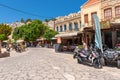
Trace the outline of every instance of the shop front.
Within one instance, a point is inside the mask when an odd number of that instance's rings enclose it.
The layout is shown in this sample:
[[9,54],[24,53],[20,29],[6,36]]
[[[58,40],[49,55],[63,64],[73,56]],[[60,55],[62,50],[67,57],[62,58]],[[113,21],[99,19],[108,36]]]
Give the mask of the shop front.
[[100,21],[101,28],[102,42],[102,43],[106,45],[110,48],[114,48],[119,40],[120,36],[120,24],[109,22],[111,21],[102,21],[101,23]]
[[[112,27],[115,27],[111,25],[110,21],[102,21],[101,23],[100,21],[101,35],[102,39],[102,43],[106,45],[110,48],[113,48],[115,46],[117,34],[116,36],[116,30]],[[95,30],[94,26],[90,26],[92,27],[85,27],[84,30],[83,38],[86,42],[89,47],[90,43],[94,43],[95,41],[94,42],[95,38]]]
[[57,37],[57,43],[62,45],[63,49],[61,50],[66,51],[73,51],[75,47],[82,44],[82,34],[77,32],[74,32],[70,33],[58,34],[54,37]]

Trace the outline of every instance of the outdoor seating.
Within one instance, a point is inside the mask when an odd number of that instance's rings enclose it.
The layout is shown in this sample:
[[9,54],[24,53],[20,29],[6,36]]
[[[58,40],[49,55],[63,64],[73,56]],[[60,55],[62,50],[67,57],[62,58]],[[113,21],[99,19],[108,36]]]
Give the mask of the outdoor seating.
[[63,51],[67,51],[68,49],[68,47],[67,46],[63,46]]
[[73,52],[75,48],[75,46],[69,46],[68,49],[69,51]]
[[73,52],[75,48],[75,46],[63,46],[63,51],[68,51]]

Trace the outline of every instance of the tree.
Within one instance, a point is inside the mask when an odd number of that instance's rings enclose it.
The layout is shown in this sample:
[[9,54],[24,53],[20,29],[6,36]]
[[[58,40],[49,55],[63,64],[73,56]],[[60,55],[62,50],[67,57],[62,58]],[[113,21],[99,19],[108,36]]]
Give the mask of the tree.
[[21,23],[25,23],[24,19],[22,17],[21,19]]
[[27,24],[17,28],[16,27],[13,33],[13,38],[16,40],[20,39],[24,39],[26,41],[36,41],[37,38],[41,37],[44,33],[45,31],[48,27],[43,24],[42,23],[40,20],[34,20],[29,24],[27,26]]
[[4,24],[0,24],[0,54],[1,52],[1,47],[2,41],[8,39],[8,37],[11,33],[12,29],[9,25]]
[[26,41],[36,41],[36,39],[40,38],[38,37],[43,37],[47,39],[47,40],[51,40],[57,33],[56,31],[49,29],[49,27],[44,25],[45,24],[41,24],[43,23],[39,20],[34,20],[29,24],[27,26],[27,24],[20,27],[15,28],[14,32],[13,33],[13,37],[15,40],[22,39]]
[[54,38],[56,34],[57,34],[59,33],[55,31],[50,29],[47,29],[44,34],[43,37],[47,40],[49,41],[52,40],[53,36]]
[[25,22],[25,23],[32,22],[32,20],[31,19],[27,19]]
[[15,41],[16,41],[21,38],[22,34],[23,36],[22,30],[23,32],[22,28],[18,27],[17,26],[14,30],[12,37]]

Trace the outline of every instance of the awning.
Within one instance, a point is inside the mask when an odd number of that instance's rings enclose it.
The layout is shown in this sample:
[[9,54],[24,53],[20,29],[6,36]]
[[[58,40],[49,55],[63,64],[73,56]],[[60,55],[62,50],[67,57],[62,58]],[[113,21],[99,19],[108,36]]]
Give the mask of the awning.
[[[38,38],[40,39],[36,39],[36,41],[42,41],[47,39],[45,38]],[[53,36],[52,40],[58,39],[54,37]]]
[[56,37],[68,37],[73,36],[77,36],[78,32],[73,32],[75,33],[68,33],[58,34],[54,36]]
[[7,43],[9,41],[7,40],[2,41]]

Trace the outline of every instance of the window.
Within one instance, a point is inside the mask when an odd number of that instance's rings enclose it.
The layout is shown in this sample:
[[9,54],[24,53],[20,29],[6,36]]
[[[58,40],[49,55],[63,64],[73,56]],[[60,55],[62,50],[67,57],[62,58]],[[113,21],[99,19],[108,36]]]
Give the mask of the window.
[[75,22],[74,25],[74,31],[78,31],[78,23]]
[[88,14],[85,14],[84,17],[84,23],[88,23]]
[[69,30],[72,30],[72,23],[69,23]]
[[92,14],[91,12],[91,22],[93,26],[94,20],[93,15],[96,14],[97,14],[97,12],[93,12]]
[[64,27],[64,31],[68,30],[67,29],[65,24]]
[[60,26],[60,32],[62,32],[62,26]]
[[107,20],[111,19],[112,17],[112,9],[110,7],[109,9],[105,9],[104,12],[104,19]]
[[115,17],[120,17],[120,6],[116,6],[118,7],[115,7]]
[[58,31],[58,27],[57,25],[56,31]]

